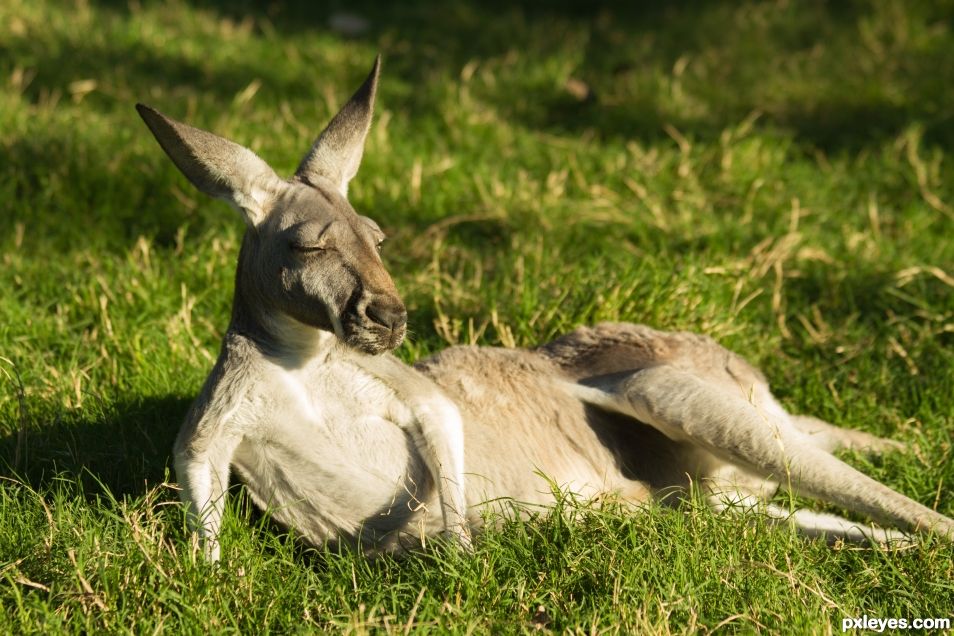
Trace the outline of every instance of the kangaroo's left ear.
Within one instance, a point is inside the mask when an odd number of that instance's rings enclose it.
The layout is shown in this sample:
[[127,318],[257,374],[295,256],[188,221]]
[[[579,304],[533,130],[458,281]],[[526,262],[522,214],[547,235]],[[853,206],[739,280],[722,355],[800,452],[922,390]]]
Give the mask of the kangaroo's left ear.
[[338,113],[319,136],[308,154],[304,157],[295,174],[295,178],[305,182],[314,182],[322,178],[330,181],[343,195],[347,195],[348,184],[358,171],[363,152],[365,140],[371,124],[373,108],[380,67],[380,54],[375,60],[372,70],[363,84]]

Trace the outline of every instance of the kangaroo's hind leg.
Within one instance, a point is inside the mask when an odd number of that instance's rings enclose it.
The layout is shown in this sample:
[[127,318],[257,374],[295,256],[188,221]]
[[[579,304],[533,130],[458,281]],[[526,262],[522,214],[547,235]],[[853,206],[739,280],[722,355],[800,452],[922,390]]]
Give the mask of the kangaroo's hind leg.
[[879,528],[849,520],[834,514],[822,513],[802,508],[790,509],[765,501],[757,495],[739,491],[733,492],[723,490],[707,495],[707,502],[713,511],[731,514],[743,514],[754,512],[763,515],[774,525],[790,524],[801,534],[813,538],[825,538],[829,543],[839,539],[854,543],[866,543],[872,541],[897,545],[911,543],[907,535],[896,530]]
[[790,419],[796,428],[807,436],[815,445],[824,450],[831,451],[844,449],[875,453],[881,453],[891,451],[903,451],[907,449],[903,443],[893,440],[883,438],[861,431],[839,427],[812,416],[800,415],[789,415]]
[[789,524],[801,534],[812,538],[823,537],[830,542],[837,539],[857,543],[878,542],[896,545],[908,542],[907,536],[899,531],[877,528],[870,525],[851,521],[840,516],[803,509],[793,509],[778,505],[769,501],[779,488],[778,482],[730,463],[717,461],[709,466],[704,477],[700,481],[705,493],[707,503],[712,510],[719,513],[734,514],[757,512],[776,525]]
[[597,406],[625,413],[657,429],[671,439],[693,443],[720,459],[760,474],[766,474],[788,489],[795,488],[809,496],[823,499],[903,529],[918,531],[933,530],[950,539],[954,539],[954,522],[859,472],[812,443],[807,436],[794,425],[774,400],[759,405],[733,392],[723,384],[707,380],[689,371],[663,364],[620,376],[591,388],[579,386],[579,397]]

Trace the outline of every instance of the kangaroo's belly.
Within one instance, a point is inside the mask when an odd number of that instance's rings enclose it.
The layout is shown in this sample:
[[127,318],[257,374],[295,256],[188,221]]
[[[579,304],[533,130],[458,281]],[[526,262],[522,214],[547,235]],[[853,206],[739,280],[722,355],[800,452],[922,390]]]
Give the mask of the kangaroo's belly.
[[588,498],[607,492],[617,492],[629,499],[645,499],[649,495],[640,483],[623,475],[618,446],[600,439],[597,419],[601,417],[564,389],[565,377],[546,359],[527,351],[479,347],[454,347],[422,362],[417,367],[433,379],[460,408],[464,421],[468,503],[474,507],[486,502],[509,501],[532,504],[553,504],[553,487]]

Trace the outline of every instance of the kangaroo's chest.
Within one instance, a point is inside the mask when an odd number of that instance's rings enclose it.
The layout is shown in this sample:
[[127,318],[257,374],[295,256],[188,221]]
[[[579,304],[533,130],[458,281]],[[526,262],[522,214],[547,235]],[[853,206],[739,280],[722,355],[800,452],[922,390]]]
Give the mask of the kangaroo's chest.
[[349,433],[351,423],[368,418],[394,419],[402,415],[402,404],[387,385],[356,365],[344,362],[296,370],[272,369],[262,374],[255,399],[263,414],[268,430],[292,433],[307,429],[314,434],[335,436]]
[[377,542],[405,528],[431,495],[430,481],[421,459],[399,422],[409,415],[406,407],[382,381],[353,364],[340,363],[291,371],[281,368],[265,370],[249,397],[249,413],[255,422],[246,423],[244,436],[233,461],[255,502],[315,543],[338,538]]

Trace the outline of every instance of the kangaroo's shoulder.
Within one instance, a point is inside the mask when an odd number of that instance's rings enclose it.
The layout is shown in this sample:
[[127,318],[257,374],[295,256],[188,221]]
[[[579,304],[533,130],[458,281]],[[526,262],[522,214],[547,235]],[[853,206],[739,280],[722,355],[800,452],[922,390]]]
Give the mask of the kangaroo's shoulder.
[[255,381],[256,376],[261,373],[260,366],[261,354],[253,342],[241,334],[230,331],[225,334],[216,362],[204,383],[202,389],[190,407],[176,441],[177,451],[202,445],[204,439],[211,437],[215,429],[228,420]]

